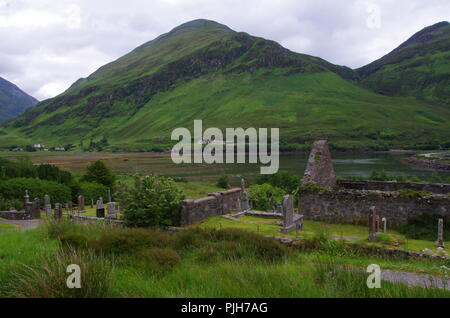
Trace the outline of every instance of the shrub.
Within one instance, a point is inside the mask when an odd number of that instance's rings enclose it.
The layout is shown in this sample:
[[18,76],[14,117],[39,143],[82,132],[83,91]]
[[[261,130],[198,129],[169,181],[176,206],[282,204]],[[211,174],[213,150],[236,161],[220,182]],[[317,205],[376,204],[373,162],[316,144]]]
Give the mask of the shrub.
[[152,175],[144,177],[136,177],[136,182],[134,188],[128,189],[126,195],[127,206],[124,210],[124,221],[126,226],[139,227],[149,227],[154,226],[158,227],[173,226],[179,225],[181,220],[181,200],[185,199],[182,192],[177,186],[175,182],[169,178]]
[[81,233],[73,232],[66,232],[68,233],[64,233],[59,236],[61,243],[64,248],[71,248],[75,249],[86,248],[88,243],[88,237],[85,235]]
[[51,198],[53,202],[68,202],[72,200],[71,191],[68,186],[52,181],[48,181],[36,179],[24,178],[15,178],[11,179],[0,181],[0,192],[5,200],[19,200],[23,198],[27,189],[31,200],[35,198],[39,198],[43,202],[45,194],[48,194]]
[[109,188],[113,188],[115,177],[110,170],[103,162],[99,160],[89,165],[86,169],[86,173],[82,179],[83,181],[99,183]]
[[219,178],[216,185],[220,188],[227,189],[230,187],[229,183],[229,179],[227,175],[223,174],[219,177]]
[[253,185],[249,187],[248,191],[251,199],[253,203],[253,208],[256,209],[263,210],[267,211],[269,209],[269,205],[272,194],[277,202],[281,202],[284,194],[284,192],[281,188],[274,187],[268,184],[264,184],[260,185]]
[[407,224],[403,225],[398,228],[399,232],[403,234],[408,238],[415,239],[419,239],[433,241],[437,240],[437,235],[438,219],[443,217],[444,221],[444,240],[450,240],[450,216],[443,216],[436,214],[421,214],[423,215],[414,216],[409,218]]
[[83,195],[84,196],[86,200],[94,200],[94,202],[99,198],[101,197],[106,198],[107,194],[107,187],[102,184],[94,182],[81,182],[80,185],[80,189],[79,194]]
[[166,236],[160,232],[154,231],[150,231],[143,229],[116,229],[103,234],[96,240],[90,242],[90,246],[96,250],[108,253],[118,254],[139,252],[142,248],[162,246],[169,244]]
[[300,187],[299,186],[298,191],[299,194],[308,193],[315,193],[324,191],[328,191],[329,190],[325,187],[320,186],[315,183],[311,182],[308,182],[301,184]]
[[256,180],[256,183],[261,185],[264,184],[269,184],[275,187],[282,189],[287,193],[293,194],[297,189],[300,183],[300,177],[288,172],[284,171],[271,175],[259,175]]

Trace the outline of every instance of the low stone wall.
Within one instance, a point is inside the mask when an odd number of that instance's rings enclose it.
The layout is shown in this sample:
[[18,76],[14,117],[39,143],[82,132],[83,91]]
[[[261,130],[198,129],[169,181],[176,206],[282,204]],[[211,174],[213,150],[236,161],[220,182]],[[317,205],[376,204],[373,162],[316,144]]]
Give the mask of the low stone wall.
[[101,218],[78,215],[72,214],[71,213],[70,218],[72,221],[81,222],[91,223],[94,222],[103,221],[107,223],[123,226],[123,221],[118,219],[105,218]]
[[212,193],[207,197],[195,200],[182,200],[182,206],[181,221],[183,225],[188,225],[202,220],[208,217],[218,215],[223,215],[232,212],[240,211],[240,204],[241,188],[235,188],[225,191],[216,193]]
[[299,212],[304,215],[306,219],[333,222],[337,222],[357,224],[368,224],[369,208],[375,205],[377,213],[381,218],[386,217],[388,221],[388,226],[396,226],[405,224],[410,217],[423,214],[431,214],[450,215],[450,196],[444,195],[433,195],[422,197],[409,197],[403,196],[395,192],[376,191],[364,190],[360,191],[354,190],[342,190],[338,191],[323,191],[316,193],[308,193],[300,195],[299,202]]
[[0,218],[6,219],[9,220],[26,220],[31,219],[31,215],[28,213],[24,211],[16,211],[12,212],[8,211],[0,211]]
[[338,180],[337,184],[341,187],[346,189],[365,190],[395,191],[401,190],[405,190],[409,189],[411,190],[431,192],[438,194],[446,194],[450,193],[450,184],[421,183],[401,182],[370,181],[362,181],[342,180]]

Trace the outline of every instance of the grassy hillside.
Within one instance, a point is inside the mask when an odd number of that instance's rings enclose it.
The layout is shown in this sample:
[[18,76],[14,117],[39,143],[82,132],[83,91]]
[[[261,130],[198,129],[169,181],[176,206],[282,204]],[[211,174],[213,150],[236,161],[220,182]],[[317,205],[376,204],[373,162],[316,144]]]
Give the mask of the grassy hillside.
[[39,104],[0,130],[0,147],[6,147],[12,143],[37,142],[52,146],[71,143],[82,149],[91,143],[106,138],[110,149],[131,150],[149,150],[158,143],[166,147],[173,129],[179,127],[191,127],[195,119],[202,119],[205,127],[279,127],[284,148],[293,149],[318,137],[330,137],[332,146],[338,149],[384,149],[396,147],[420,147],[424,145],[442,145],[447,142],[450,124],[450,109],[409,98],[385,97],[355,85],[357,74],[349,68],[333,65],[319,58],[292,52],[271,41],[236,32],[223,25],[208,20],[197,20],[185,24],[143,45],[116,61],[101,68],[86,79],[81,79],[62,95]]
[[20,115],[28,108],[38,103],[36,99],[28,95],[17,87],[17,86],[6,80],[0,77],[0,122],[3,122],[9,119],[16,117]]
[[441,22],[426,28],[417,33],[389,54],[374,62],[357,70],[362,79],[362,85],[366,87],[382,94],[394,96],[414,96],[422,100],[438,103],[449,106],[450,102],[450,24],[447,22]]

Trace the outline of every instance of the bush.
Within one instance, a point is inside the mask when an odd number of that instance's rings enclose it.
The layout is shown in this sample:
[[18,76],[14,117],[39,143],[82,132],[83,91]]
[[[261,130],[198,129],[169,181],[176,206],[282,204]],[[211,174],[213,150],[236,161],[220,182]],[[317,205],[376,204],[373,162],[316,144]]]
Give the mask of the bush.
[[45,194],[48,194],[51,198],[52,202],[57,203],[57,202],[62,203],[72,201],[71,191],[68,186],[52,181],[48,181],[36,179],[24,178],[14,178],[0,181],[0,192],[2,195],[4,200],[22,200],[27,189],[31,200],[38,197],[43,202]]
[[300,177],[288,172],[283,171],[272,175],[259,175],[256,180],[256,183],[261,185],[264,184],[269,184],[275,187],[282,189],[287,193],[292,194],[296,191],[300,183]]
[[269,205],[272,194],[276,202],[281,202],[284,194],[284,192],[281,188],[274,187],[268,184],[263,184],[261,185],[253,185],[249,187],[248,191],[251,199],[253,203],[253,208],[265,211],[269,210]]
[[88,243],[88,237],[85,235],[81,233],[73,232],[66,232],[68,233],[63,233],[59,236],[61,243],[64,248],[71,248],[75,249],[86,248]]
[[129,229],[125,230],[120,229],[103,234],[96,240],[90,242],[90,246],[96,250],[101,252],[117,254],[130,253],[136,252],[140,249],[154,245],[155,241],[151,236],[149,231],[142,229]]
[[124,222],[126,226],[139,227],[149,227],[153,226],[157,227],[176,226],[180,224],[181,218],[181,203],[180,201],[184,199],[184,195],[173,180],[169,178],[152,175],[144,177],[136,177],[135,188],[128,189],[126,196],[127,205],[124,211]]
[[403,234],[408,238],[415,239],[419,239],[432,241],[436,241],[437,237],[438,219],[443,217],[444,221],[444,240],[450,240],[450,216],[441,216],[437,214],[421,214],[423,215],[414,216],[408,219],[407,224],[403,225],[398,228],[399,232]]
[[227,189],[230,187],[229,183],[229,179],[227,175],[223,174],[219,177],[219,178],[216,185],[220,188]]
[[95,203],[97,199],[101,197],[106,198],[107,194],[107,187],[99,183],[93,182],[81,182],[80,185],[80,189],[79,194],[83,195],[85,197],[86,203],[87,201],[92,199]]
[[86,167],[86,174],[83,176],[82,181],[93,182],[101,184],[111,189],[112,189],[114,185],[115,177],[112,173],[110,169],[101,161],[97,161]]

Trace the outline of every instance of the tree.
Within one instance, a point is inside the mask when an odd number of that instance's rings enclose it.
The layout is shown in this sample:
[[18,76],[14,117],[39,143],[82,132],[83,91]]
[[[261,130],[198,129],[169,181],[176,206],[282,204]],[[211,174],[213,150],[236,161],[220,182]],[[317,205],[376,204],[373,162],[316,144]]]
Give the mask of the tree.
[[135,186],[126,190],[126,198],[127,204],[124,210],[124,221],[126,226],[137,227],[145,227],[156,226],[160,227],[169,226],[176,226],[180,224],[181,218],[181,201],[185,198],[182,192],[177,186],[173,179],[152,174],[145,177],[136,176]]
[[228,176],[224,174],[222,174],[219,178],[216,185],[220,188],[227,189],[230,187],[229,182]]
[[100,183],[110,188],[113,188],[115,177],[110,170],[103,162],[99,160],[86,167],[86,173],[82,179],[83,181]]

